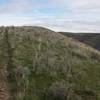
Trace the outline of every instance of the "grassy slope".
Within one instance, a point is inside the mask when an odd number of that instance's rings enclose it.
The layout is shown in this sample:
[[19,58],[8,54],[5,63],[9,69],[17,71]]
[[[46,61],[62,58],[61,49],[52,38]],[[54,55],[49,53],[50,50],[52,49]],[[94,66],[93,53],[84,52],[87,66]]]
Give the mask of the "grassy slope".
[[[7,64],[7,69],[11,69],[7,61],[10,57],[7,50],[7,42],[5,42],[5,32],[8,32],[8,41],[10,45],[8,50],[12,52],[12,58],[11,56],[12,61],[11,66],[13,70],[11,70],[13,76],[12,87],[14,84],[13,91],[14,89],[13,94],[17,94],[16,95],[15,97],[19,100],[30,100],[41,100],[41,94],[47,90],[51,85],[57,82],[62,82],[64,81],[67,87],[71,88],[73,90],[90,90],[94,92],[99,96],[100,92],[100,52],[99,52],[92,48],[81,43],[77,42],[70,38],[64,36],[60,34],[44,28],[38,27],[19,27],[21,28],[16,27],[12,27],[7,29],[3,28],[0,29],[0,36],[3,32],[1,40],[2,42],[0,43],[2,48],[0,50],[0,59],[2,66]],[[74,98],[71,100],[75,100]]]

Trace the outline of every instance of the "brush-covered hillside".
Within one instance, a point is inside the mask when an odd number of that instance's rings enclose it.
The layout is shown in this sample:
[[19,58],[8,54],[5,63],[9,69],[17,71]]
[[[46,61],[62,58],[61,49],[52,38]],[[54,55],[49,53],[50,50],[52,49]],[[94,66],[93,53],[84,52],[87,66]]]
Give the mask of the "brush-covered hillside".
[[[86,45],[79,42],[77,42],[72,39],[60,34],[50,30],[40,27],[1,27],[0,30],[0,76],[1,74],[0,80],[4,81],[0,81],[1,85],[0,92],[0,97],[4,98],[0,100],[8,100],[8,98],[11,100],[100,100],[100,52]],[[3,88],[1,84],[5,84]],[[1,96],[4,95],[4,97]]]
[[62,32],[61,33],[69,37],[71,37],[77,40],[79,40],[79,41],[87,44],[98,50],[100,50],[100,33],[70,33],[64,32],[66,33]]

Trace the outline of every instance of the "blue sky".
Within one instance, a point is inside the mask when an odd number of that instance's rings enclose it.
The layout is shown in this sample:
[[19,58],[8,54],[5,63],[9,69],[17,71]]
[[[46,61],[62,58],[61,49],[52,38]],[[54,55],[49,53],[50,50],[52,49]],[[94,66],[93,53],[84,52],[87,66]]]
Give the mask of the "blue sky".
[[10,25],[18,25],[16,26],[23,25],[28,25],[41,26],[46,27],[52,29],[56,31],[62,31],[83,32],[100,32],[100,1],[98,0],[0,0],[0,23],[1,27],[3,25],[7,26]]

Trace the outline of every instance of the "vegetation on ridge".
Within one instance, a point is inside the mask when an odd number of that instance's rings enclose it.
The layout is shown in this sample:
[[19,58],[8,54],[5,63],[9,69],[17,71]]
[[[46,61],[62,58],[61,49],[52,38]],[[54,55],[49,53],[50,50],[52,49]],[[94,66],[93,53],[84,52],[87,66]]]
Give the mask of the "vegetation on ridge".
[[86,45],[79,42],[74,41],[74,40],[60,34],[44,28],[38,27],[1,27],[0,30],[0,64],[7,72],[7,77],[11,95],[11,99],[14,100],[98,100],[100,97],[100,52]]

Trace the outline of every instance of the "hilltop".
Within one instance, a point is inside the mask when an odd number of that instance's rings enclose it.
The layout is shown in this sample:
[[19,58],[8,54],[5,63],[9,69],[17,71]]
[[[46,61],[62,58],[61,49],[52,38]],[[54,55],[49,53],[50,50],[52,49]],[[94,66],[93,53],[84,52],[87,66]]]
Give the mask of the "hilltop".
[[6,77],[5,82],[6,83],[9,90],[10,91],[6,91],[11,98],[11,99],[16,100],[68,100],[97,100],[100,96],[100,52],[86,45],[71,38],[69,38],[61,34],[42,27],[29,27],[23,26],[25,27],[1,27],[0,30],[0,64]]

